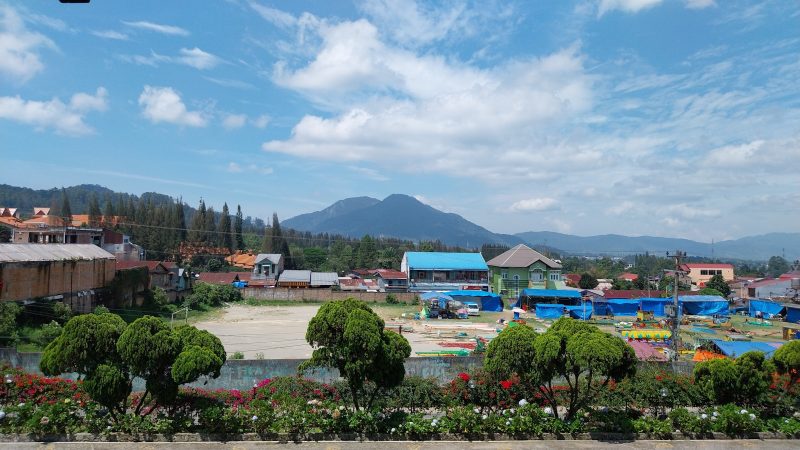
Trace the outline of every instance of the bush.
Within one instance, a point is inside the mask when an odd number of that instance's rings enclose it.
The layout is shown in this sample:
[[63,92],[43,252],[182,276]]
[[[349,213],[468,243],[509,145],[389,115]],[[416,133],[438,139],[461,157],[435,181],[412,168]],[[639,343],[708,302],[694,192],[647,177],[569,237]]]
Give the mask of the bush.
[[51,342],[60,336],[62,332],[62,326],[56,321],[54,320],[49,323],[42,326],[38,331],[36,338],[36,342],[43,347],[47,346]]
[[406,409],[412,413],[422,409],[435,408],[439,408],[444,406],[446,397],[443,389],[439,385],[436,379],[432,378],[425,378],[417,376],[405,377],[402,383],[388,391],[387,396],[387,406],[397,411]]
[[244,359],[244,355],[242,352],[238,351],[232,354],[230,358],[232,360],[242,360]]
[[764,405],[767,401],[767,394],[775,368],[771,361],[765,359],[764,354],[760,352],[746,352],[735,360],[725,359],[717,359],[699,363],[695,366],[694,373],[695,380],[699,384],[710,401],[714,404],[720,404],[733,403],[748,406]]
[[386,295],[386,303],[389,304],[397,304],[400,302],[399,301],[396,295],[392,293],[390,293]]

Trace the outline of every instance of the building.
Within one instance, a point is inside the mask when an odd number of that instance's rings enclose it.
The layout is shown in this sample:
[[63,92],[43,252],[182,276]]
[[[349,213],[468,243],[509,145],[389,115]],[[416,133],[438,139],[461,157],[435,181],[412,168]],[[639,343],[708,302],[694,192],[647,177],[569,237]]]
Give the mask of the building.
[[257,255],[249,251],[238,251],[233,254],[225,258],[226,263],[231,266],[243,269],[252,270],[254,268]]
[[278,287],[295,288],[308,288],[311,284],[311,270],[284,270],[279,276],[277,284]]
[[371,274],[377,282],[381,292],[407,292],[408,288],[408,277],[406,273],[390,269],[377,269]]
[[638,275],[633,273],[629,273],[627,272],[618,276],[617,279],[620,280],[632,282],[636,281],[638,279]]
[[487,262],[490,270],[492,290],[504,296],[517,297],[523,289],[566,289],[566,284],[563,280],[561,274],[562,265],[523,244],[519,244]]
[[338,274],[334,272],[311,272],[310,277],[310,286],[313,288],[331,288],[338,285]]
[[[145,261],[124,260],[116,261],[114,285],[112,291],[114,301],[118,304],[131,306],[136,305],[141,306],[144,302],[146,292],[157,287],[164,290],[170,302],[174,302],[178,295],[177,265],[173,263],[163,263],[159,261]],[[176,268],[175,272],[169,269],[172,265]]]
[[170,290],[174,292],[176,299],[181,296],[187,291],[191,289],[191,278],[189,272],[174,262],[162,262],[162,264],[170,273],[170,283],[171,285]]
[[205,283],[209,284],[226,285],[231,285],[235,282],[239,282],[240,278],[236,272],[201,272],[197,274],[196,281]]
[[[792,278],[763,279],[751,282],[746,285],[747,293],[747,298],[783,298],[792,297],[797,294],[792,288]],[[794,284],[798,283],[797,278],[795,278]]]
[[254,258],[253,273],[252,280],[273,280],[277,279],[284,269],[284,257],[280,254],[259,254]]
[[718,274],[721,275],[726,282],[734,280],[734,267],[730,264],[708,263],[687,263],[681,265],[681,270],[687,274],[693,285],[702,288],[713,276]]
[[59,244],[46,245],[30,244],[0,244],[0,301],[24,301],[42,299],[62,301],[77,312],[90,312],[96,303],[99,290],[108,286],[115,277],[115,260],[113,255],[94,245],[77,244],[73,245]]
[[489,269],[484,259],[480,253],[417,252],[406,252],[402,258],[401,271],[407,274],[409,292],[416,292],[436,290],[445,291],[466,289],[489,290]]
[[[87,226],[88,220],[88,215],[73,215],[70,221],[49,214],[50,208],[42,208],[38,207],[33,209],[33,216],[27,220],[21,220],[18,216],[19,211],[15,208],[0,208],[0,224],[6,225],[12,231],[11,243],[32,243],[45,244],[56,243],[79,244],[93,244],[103,248],[116,256],[118,260],[139,260],[141,253],[141,248],[130,243],[128,237],[114,231],[97,226],[91,227]],[[122,220],[119,216],[115,216],[107,223],[116,224]]]

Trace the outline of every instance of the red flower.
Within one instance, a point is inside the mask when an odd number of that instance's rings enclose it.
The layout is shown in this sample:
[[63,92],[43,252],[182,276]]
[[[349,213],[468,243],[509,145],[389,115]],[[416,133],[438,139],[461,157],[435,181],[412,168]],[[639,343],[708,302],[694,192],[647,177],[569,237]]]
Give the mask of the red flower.
[[506,390],[510,389],[513,383],[509,380],[503,380],[505,381],[500,381],[500,384],[503,389]]
[[458,377],[465,382],[467,382],[470,380],[470,376],[466,373],[463,372],[458,374]]
[[655,379],[660,382],[661,381],[663,381],[663,376],[659,375],[656,375]]

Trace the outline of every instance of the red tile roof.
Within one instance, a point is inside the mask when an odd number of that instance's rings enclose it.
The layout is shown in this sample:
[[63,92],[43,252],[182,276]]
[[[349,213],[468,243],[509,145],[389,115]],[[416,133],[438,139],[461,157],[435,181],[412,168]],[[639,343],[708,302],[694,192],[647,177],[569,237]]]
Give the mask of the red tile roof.
[[629,273],[624,273],[619,276],[616,278],[624,280],[633,281],[634,281],[638,279],[638,275],[637,274]]
[[384,279],[399,279],[403,280],[407,279],[407,273],[399,271],[390,269],[378,269],[373,272],[373,275],[378,276]]
[[117,260],[116,263],[116,267],[115,267],[117,271],[122,270],[126,270],[135,268],[148,267],[147,262],[145,261],[118,260]]
[[704,269],[702,268],[711,269],[732,269],[735,267],[731,264],[715,263],[686,263],[681,266],[691,269],[693,268],[697,268]]
[[198,274],[198,281],[207,283],[212,284],[230,284],[234,282],[239,280],[238,273],[234,272],[221,272],[217,273],[211,272],[202,272]]
[[245,281],[249,283],[251,280],[252,276],[252,272],[236,272],[239,278],[239,281]]

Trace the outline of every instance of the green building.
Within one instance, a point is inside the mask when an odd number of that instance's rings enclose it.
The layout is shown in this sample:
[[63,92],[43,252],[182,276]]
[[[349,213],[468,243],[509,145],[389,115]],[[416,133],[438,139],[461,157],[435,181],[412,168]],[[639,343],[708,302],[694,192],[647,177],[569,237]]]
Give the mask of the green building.
[[492,291],[506,297],[517,297],[522,289],[530,288],[539,289],[564,289],[566,286],[561,274],[562,265],[521,243],[487,262],[490,272],[490,281]]

